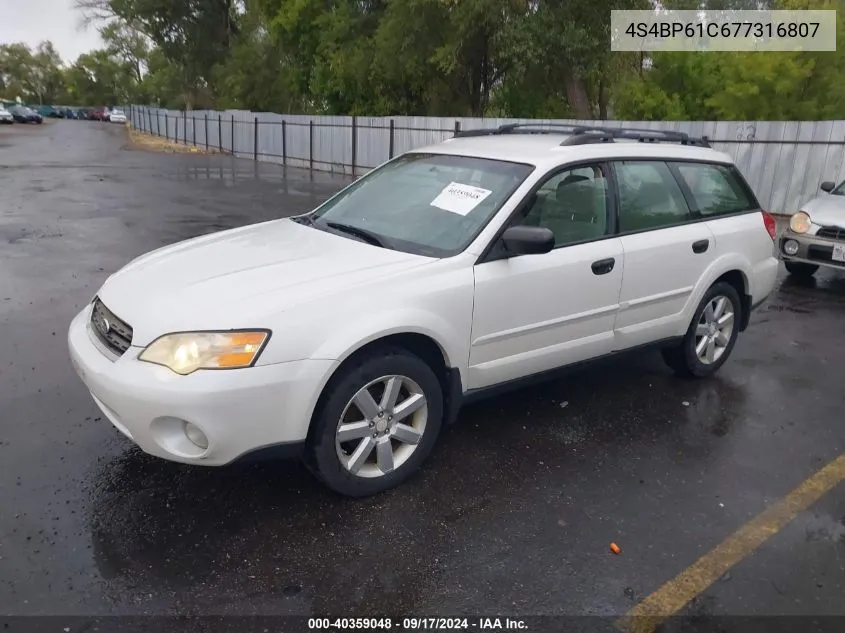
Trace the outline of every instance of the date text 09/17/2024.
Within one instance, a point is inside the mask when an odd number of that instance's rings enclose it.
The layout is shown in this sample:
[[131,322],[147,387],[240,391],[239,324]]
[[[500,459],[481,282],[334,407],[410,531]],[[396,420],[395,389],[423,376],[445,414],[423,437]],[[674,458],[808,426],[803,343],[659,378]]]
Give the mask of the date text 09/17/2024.
[[517,618],[499,617],[482,617],[472,618],[458,617],[454,618],[438,617],[405,617],[400,619],[386,618],[309,618],[308,623],[308,630],[338,631],[349,630],[380,631],[395,630],[404,631],[487,630],[528,630],[525,621]]

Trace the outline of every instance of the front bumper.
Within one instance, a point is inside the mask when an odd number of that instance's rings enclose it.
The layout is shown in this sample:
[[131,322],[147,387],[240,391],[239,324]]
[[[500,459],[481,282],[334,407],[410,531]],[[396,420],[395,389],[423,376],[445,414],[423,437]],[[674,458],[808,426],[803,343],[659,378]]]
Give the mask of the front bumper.
[[[809,264],[839,269],[845,269],[845,263],[832,260],[833,247],[837,244],[844,245],[845,241],[836,240],[805,234],[797,234],[787,229],[780,238],[778,244],[779,255],[782,260]],[[798,252],[794,255],[788,255],[784,250],[784,244],[791,239],[798,243]]]
[[[306,438],[312,412],[322,387],[336,365],[336,361],[308,360],[232,370],[201,370],[187,376],[179,376],[166,368],[136,360],[142,348],[132,347],[117,360],[101,351],[101,345],[89,328],[91,307],[90,303],[72,321],[68,334],[70,356],[74,367],[99,407],[115,427],[147,453],[171,461],[212,466],[224,465],[261,449],[300,444]],[[208,440],[208,448],[203,450],[188,439],[183,430],[186,421],[200,428]]]

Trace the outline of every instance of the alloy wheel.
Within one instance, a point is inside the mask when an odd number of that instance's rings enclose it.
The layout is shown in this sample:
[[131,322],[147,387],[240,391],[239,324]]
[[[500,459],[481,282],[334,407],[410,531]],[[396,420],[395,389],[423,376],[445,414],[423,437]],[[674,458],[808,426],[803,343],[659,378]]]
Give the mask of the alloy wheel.
[[361,477],[380,477],[394,471],[407,461],[417,448],[424,433],[428,416],[427,401],[422,389],[416,382],[405,376],[391,375],[378,378],[359,389],[347,404],[338,422],[335,441],[337,455],[344,468],[351,474]]
[[723,295],[717,295],[708,302],[696,328],[695,337],[695,353],[700,362],[707,365],[717,362],[725,352],[731,340],[735,323],[735,315],[731,300]]

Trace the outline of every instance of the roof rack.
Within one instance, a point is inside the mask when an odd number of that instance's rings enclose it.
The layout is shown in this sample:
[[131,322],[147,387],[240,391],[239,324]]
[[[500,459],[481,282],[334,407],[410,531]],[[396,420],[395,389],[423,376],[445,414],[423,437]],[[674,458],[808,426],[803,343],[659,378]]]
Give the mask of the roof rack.
[[563,146],[613,142],[617,139],[630,140],[647,143],[658,142],[668,142],[701,147],[710,147],[707,137],[694,138],[683,132],[634,128],[614,128],[599,126],[571,125],[567,124],[524,124],[516,123],[504,125],[494,128],[468,130],[457,133],[454,137],[472,137],[492,135],[515,134],[569,134],[569,137],[560,144]]
[[459,132],[454,136],[457,138],[509,134],[515,133],[524,134],[572,134],[577,129],[584,127],[570,124],[560,124],[550,123],[546,124],[526,123],[514,123],[502,125],[496,128],[486,128],[467,130]]

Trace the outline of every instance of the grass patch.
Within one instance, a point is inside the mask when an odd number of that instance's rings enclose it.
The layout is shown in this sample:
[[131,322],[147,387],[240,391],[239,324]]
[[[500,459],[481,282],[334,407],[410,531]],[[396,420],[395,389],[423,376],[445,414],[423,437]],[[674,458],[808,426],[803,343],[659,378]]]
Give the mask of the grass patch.
[[210,148],[207,150],[203,147],[195,147],[191,144],[186,145],[182,143],[145,133],[134,129],[127,123],[126,127],[128,134],[128,149],[152,151],[170,153],[193,154],[213,154],[220,153],[215,149]]

